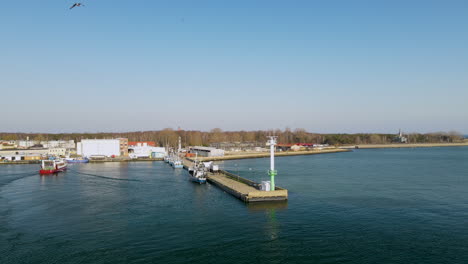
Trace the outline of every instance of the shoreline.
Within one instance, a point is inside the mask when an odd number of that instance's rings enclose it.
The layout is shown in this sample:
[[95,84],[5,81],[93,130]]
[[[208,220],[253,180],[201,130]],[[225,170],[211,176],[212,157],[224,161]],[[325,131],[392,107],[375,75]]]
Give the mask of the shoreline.
[[[231,155],[226,155],[222,157],[198,157],[198,160],[203,161],[212,161],[233,160],[248,159],[261,158],[265,158],[270,157],[270,152],[263,152],[261,153],[250,153]],[[348,149],[336,148],[331,149],[318,150],[306,151],[284,152],[275,152],[275,157],[295,156],[306,155],[328,154],[329,153],[352,152],[352,150]]]
[[340,146],[340,148],[345,149],[368,149],[389,148],[420,148],[441,147],[468,147],[468,142],[465,142],[461,143],[412,143],[404,144],[406,143],[396,144],[358,144],[354,145]]
[[[159,161],[163,161],[163,158],[148,158],[146,159],[123,159],[95,160],[89,160],[88,164],[89,163],[97,163],[116,162],[124,162],[128,163],[133,162],[148,162]],[[41,160],[36,160],[26,161],[22,160],[24,161],[18,161],[0,162],[0,166],[3,165],[20,165],[37,164],[41,164]],[[85,163],[75,163],[78,164],[87,164]]]
[[[361,144],[340,146],[335,148],[307,151],[297,151],[275,152],[275,157],[297,156],[306,155],[311,155],[346,152],[352,152],[353,149],[374,149],[397,148],[420,148],[443,147],[468,147],[468,142],[461,143],[431,143],[397,144]],[[235,160],[247,159],[264,158],[270,157],[270,152],[258,152],[256,153],[232,154],[233,155],[228,154],[222,157],[197,157],[201,161],[212,161]],[[163,158],[148,158],[146,159],[116,159],[94,160],[90,160],[89,163],[123,162],[144,162],[163,161]],[[23,160],[21,161],[0,162],[0,165],[18,165],[39,164],[42,162],[38,160],[33,160],[27,161]]]

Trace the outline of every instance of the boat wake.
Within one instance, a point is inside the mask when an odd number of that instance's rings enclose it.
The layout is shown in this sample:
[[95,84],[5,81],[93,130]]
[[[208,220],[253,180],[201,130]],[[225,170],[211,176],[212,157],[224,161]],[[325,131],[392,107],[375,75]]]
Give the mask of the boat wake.
[[30,171],[32,172],[16,173],[14,174],[0,175],[1,176],[0,183],[0,187],[2,187],[11,183],[17,180],[18,180],[29,177],[34,176],[38,174],[37,171]]
[[136,179],[130,179],[120,178],[110,177],[102,175],[87,173],[85,173],[74,170],[69,169],[68,171],[69,171],[73,172],[77,174],[89,176],[106,179],[112,180],[123,181],[141,182],[143,181]]

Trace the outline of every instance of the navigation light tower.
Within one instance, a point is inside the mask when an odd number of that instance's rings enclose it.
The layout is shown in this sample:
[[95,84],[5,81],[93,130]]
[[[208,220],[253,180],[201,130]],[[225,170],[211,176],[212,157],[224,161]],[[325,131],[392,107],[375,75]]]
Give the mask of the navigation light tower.
[[269,139],[267,143],[268,144],[270,145],[270,169],[268,172],[270,176],[271,180],[270,185],[270,191],[274,191],[275,189],[275,181],[274,179],[277,174],[277,172],[275,169],[275,164],[274,157],[275,147],[277,143],[277,136],[269,136]]

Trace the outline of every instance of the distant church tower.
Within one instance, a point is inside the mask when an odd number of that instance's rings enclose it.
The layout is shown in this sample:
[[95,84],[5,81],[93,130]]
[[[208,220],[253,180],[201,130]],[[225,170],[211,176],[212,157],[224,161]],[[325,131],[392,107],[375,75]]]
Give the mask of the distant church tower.
[[403,136],[401,129],[399,129],[398,138],[400,143],[407,143],[408,141],[408,139],[407,138]]

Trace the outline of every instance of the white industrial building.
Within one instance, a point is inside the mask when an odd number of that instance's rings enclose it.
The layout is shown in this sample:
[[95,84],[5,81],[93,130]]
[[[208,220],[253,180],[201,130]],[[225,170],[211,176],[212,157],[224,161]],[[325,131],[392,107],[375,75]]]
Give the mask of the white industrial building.
[[163,147],[156,147],[148,146],[145,142],[143,145],[139,144],[137,146],[133,146],[129,147],[129,156],[132,158],[150,158],[148,157],[155,158],[163,158],[166,154],[166,149]]
[[55,147],[57,148],[49,148],[48,151],[48,155],[53,156],[66,156],[67,152],[67,149],[65,148],[61,148]]
[[35,144],[39,144],[39,142],[38,141],[22,140],[18,140],[20,141],[16,141],[18,142],[16,143],[19,148],[28,148],[34,146]]
[[59,140],[55,141],[41,141],[40,144],[43,145],[44,148],[59,148],[74,149],[76,148],[75,141],[73,140]]
[[74,149],[76,148],[75,141],[73,140],[66,140],[46,141],[26,140],[18,140],[17,142],[16,140],[16,145],[20,148],[28,148],[32,147],[36,145],[41,145],[45,148],[59,148]]
[[198,146],[194,147],[190,147],[190,152],[193,153],[197,154],[198,156],[205,157],[220,157],[225,155],[224,150],[211,147],[203,147]]
[[105,156],[110,157],[117,156],[121,156],[122,152],[120,147],[128,147],[121,145],[122,139],[83,139],[82,141],[77,143],[77,154],[84,157],[99,156]]

